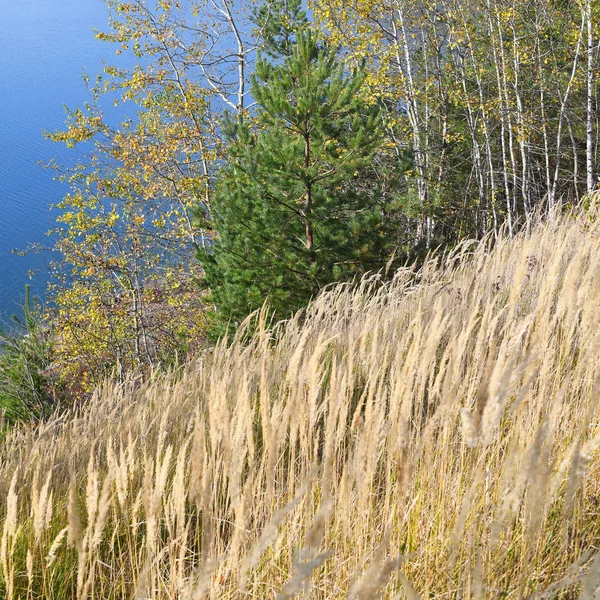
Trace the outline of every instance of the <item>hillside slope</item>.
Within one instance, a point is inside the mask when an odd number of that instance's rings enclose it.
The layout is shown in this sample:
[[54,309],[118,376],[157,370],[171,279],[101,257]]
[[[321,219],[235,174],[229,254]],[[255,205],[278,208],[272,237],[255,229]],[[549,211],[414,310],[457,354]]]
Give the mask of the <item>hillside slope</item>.
[[372,279],[355,288],[341,285],[320,297],[303,321],[299,317],[270,331],[262,323],[255,334],[204,354],[180,374],[160,378],[144,387],[105,385],[86,409],[35,428],[16,429],[0,444],[0,596],[7,598],[290,598],[303,592],[306,598],[513,598],[592,597],[600,582],[600,559],[595,553],[600,541],[600,466],[596,449],[600,441],[600,369],[600,226],[583,217],[567,217],[529,229],[512,240],[462,246],[452,257],[431,260],[418,275],[404,270],[385,286]]

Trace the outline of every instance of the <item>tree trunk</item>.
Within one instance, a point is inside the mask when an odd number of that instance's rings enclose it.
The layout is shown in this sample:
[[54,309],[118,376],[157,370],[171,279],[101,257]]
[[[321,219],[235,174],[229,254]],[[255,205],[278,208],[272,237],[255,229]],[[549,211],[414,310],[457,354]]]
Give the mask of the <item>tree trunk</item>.
[[593,53],[594,45],[591,0],[586,0],[585,8],[587,23],[587,96],[586,119],[586,170],[587,194],[591,193],[595,188],[596,183],[595,178],[593,125],[594,77],[593,65]]

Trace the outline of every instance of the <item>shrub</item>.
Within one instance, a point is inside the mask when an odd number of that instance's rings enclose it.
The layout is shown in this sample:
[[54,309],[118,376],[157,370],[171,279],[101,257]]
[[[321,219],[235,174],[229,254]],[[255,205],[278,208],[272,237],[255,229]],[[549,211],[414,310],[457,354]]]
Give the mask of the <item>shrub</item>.
[[26,286],[22,318],[14,314],[11,318],[12,324],[0,331],[0,408],[8,422],[44,418],[52,412],[57,402],[57,390],[53,380],[51,364],[53,342],[52,329],[44,321],[39,301],[31,297],[30,288]]

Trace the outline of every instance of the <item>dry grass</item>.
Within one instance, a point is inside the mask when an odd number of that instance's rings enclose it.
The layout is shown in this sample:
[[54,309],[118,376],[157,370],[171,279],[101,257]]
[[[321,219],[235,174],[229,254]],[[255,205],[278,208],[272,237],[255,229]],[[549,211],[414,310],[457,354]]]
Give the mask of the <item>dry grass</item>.
[[389,285],[367,280],[357,288],[341,286],[320,297],[302,323],[299,318],[270,330],[261,322],[256,333],[205,354],[179,374],[161,378],[142,388],[106,384],[82,413],[54,419],[40,427],[15,430],[0,446],[0,596],[7,598],[328,598],[594,598],[600,584],[600,465],[597,449],[600,439],[600,369],[600,226],[586,219],[569,217],[532,228],[513,240],[462,246],[452,257],[431,260],[419,274],[401,271]]

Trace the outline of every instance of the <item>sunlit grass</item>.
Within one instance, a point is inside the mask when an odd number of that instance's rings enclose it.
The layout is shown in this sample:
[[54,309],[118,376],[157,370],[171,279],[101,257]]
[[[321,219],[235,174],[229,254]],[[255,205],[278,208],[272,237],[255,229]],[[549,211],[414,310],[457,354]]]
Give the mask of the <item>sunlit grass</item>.
[[181,372],[159,377],[145,386],[106,384],[82,412],[55,418],[37,428],[16,428],[0,445],[0,596],[7,598],[290,598],[297,595],[309,598],[592,598],[600,581],[600,471],[598,462],[600,377],[600,226],[585,217],[568,217],[533,227],[511,240],[464,245],[449,257],[433,259],[417,274],[403,270],[387,285],[374,278],[356,286],[339,286],[321,296],[307,313],[269,330],[262,315],[231,342],[204,353]]

